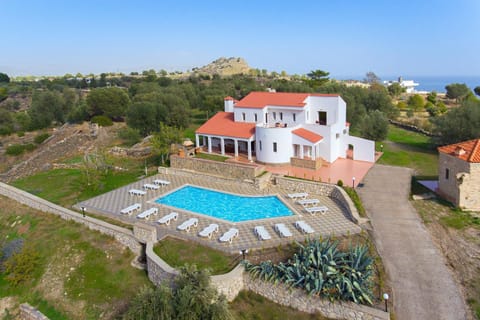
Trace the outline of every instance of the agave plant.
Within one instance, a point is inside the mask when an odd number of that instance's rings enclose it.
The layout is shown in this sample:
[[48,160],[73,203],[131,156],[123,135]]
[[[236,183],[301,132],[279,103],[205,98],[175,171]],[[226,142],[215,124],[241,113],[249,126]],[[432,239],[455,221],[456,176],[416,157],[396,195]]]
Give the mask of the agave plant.
[[268,281],[275,282],[280,281],[291,287],[302,288],[310,295],[316,295],[333,300],[341,300],[352,301],[356,303],[372,304],[371,281],[373,259],[368,254],[368,248],[363,246],[351,247],[348,252],[341,252],[338,248],[338,241],[327,240],[322,241],[316,240],[309,241],[304,245],[298,243],[298,252],[286,263],[280,263],[274,266],[271,261],[266,261],[256,265],[245,262],[245,269],[255,277]]

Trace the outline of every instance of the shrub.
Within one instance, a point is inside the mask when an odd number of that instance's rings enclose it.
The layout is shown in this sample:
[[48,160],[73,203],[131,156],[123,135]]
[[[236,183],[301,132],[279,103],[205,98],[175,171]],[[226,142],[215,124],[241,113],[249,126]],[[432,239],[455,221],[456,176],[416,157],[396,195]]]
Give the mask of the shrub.
[[131,146],[141,141],[141,136],[138,130],[128,127],[127,128],[118,132],[118,137],[123,140],[126,145]]
[[6,154],[9,155],[16,156],[22,154],[25,150],[24,145],[20,144],[15,144],[8,146],[6,149]]
[[50,137],[50,134],[48,133],[43,133],[38,135],[34,138],[34,142],[37,144],[40,144],[44,142],[44,141]]
[[26,134],[22,131],[18,131],[17,134],[18,137],[22,137]]
[[4,272],[5,271],[5,267],[4,263],[12,256],[16,253],[20,252],[23,246],[24,242],[25,241],[21,238],[17,238],[8,242],[1,248],[0,255],[0,272]]
[[99,115],[101,116],[94,116],[91,120],[92,123],[96,123],[100,126],[107,127],[107,126],[111,126],[113,125],[113,121],[109,118],[105,116]]
[[33,276],[33,274],[39,263],[39,259],[40,257],[37,251],[33,247],[29,245],[25,245],[20,252],[14,253],[5,263],[5,267],[6,279],[11,285],[16,286],[23,282],[29,281]]
[[342,187],[343,187],[344,184],[342,180],[341,179],[337,181],[337,186]]

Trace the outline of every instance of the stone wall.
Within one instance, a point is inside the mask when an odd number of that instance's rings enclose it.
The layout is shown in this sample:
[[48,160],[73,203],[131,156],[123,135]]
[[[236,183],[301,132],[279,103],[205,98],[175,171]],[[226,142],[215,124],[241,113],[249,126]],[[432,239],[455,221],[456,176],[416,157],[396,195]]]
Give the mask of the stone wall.
[[141,255],[141,246],[131,230],[125,229],[88,216],[84,217],[79,213],[62,207],[24,191],[0,182],[0,195],[7,197],[25,205],[40,211],[54,214],[66,220],[71,220],[84,225],[91,229],[113,237],[119,242],[127,247],[137,254]]
[[31,306],[27,303],[24,303],[20,305],[20,319],[25,320],[49,320],[49,318],[48,318],[39,311]]
[[183,158],[176,155],[170,155],[170,164],[172,168],[175,168],[189,170],[206,173],[219,176],[244,180],[244,179],[253,180],[265,170],[264,166],[252,165],[247,165],[215,161],[197,158]]
[[170,266],[157,255],[153,250],[153,243],[149,241],[146,245],[146,254],[148,277],[151,282],[158,286],[159,285],[166,282],[166,283],[170,284],[174,278],[178,273],[178,271]]
[[350,198],[343,189],[337,186],[336,185],[318,182],[289,178],[279,176],[274,178],[274,183],[286,190],[290,190],[293,192],[304,192],[326,196],[337,200],[337,201],[347,212],[354,223],[363,223],[366,219],[360,217],[354,204]]
[[319,158],[315,160],[308,159],[304,159],[293,157],[290,160],[291,165],[297,167],[305,168],[315,170],[321,169],[323,162],[321,158]]
[[459,207],[466,210],[480,211],[480,163],[470,163],[470,173],[461,174],[458,178],[462,181],[459,185]]
[[225,295],[228,301],[233,301],[237,296],[240,291],[244,289],[244,267],[239,264],[233,270],[228,273],[221,275],[216,275],[211,277],[211,282],[214,287],[221,293]]
[[155,242],[157,241],[157,228],[154,226],[143,223],[138,222],[134,225],[133,229],[133,233],[136,239],[142,243]]
[[249,275],[244,275],[244,282],[245,288],[281,305],[291,307],[298,310],[309,313],[319,313],[331,319],[360,320],[389,320],[390,316],[388,312],[384,312],[377,309],[349,302],[332,302],[325,299],[321,299],[316,296],[310,296],[300,289],[290,289],[286,286],[282,284],[274,284],[256,279],[252,279]]

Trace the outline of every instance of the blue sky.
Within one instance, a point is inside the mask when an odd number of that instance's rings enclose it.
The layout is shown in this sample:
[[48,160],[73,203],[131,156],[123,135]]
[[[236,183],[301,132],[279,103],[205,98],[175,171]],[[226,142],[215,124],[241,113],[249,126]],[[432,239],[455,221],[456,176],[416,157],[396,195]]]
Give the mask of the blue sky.
[[27,0],[0,0],[0,29],[2,33],[2,45],[0,49],[0,71],[13,75],[61,75],[68,73],[128,72],[149,69],[184,70],[204,65],[220,57],[244,57],[251,67],[273,71],[302,74],[317,69],[329,71],[333,77],[362,76],[369,70],[380,76],[395,75],[451,75],[480,76],[479,52],[480,0],[425,0],[383,1],[379,0],[255,1],[251,0],[237,1],[142,1],[83,0],[79,1]]

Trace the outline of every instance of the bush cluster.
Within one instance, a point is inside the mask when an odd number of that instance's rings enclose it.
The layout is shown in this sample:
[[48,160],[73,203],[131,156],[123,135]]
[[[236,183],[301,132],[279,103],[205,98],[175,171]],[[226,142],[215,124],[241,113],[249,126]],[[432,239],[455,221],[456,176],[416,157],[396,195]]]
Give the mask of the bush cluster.
[[30,144],[15,144],[11,145],[6,148],[6,153],[7,155],[16,156],[21,154],[25,152],[26,151],[31,151],[35,149],[37,147],[33,144],[29,143]]
[[100,126],[106,127],[108,126],[112,126],[113,124],[113,122],[109,117],[105,116],[93,116],[91,120],[92,123],[96,123]]

